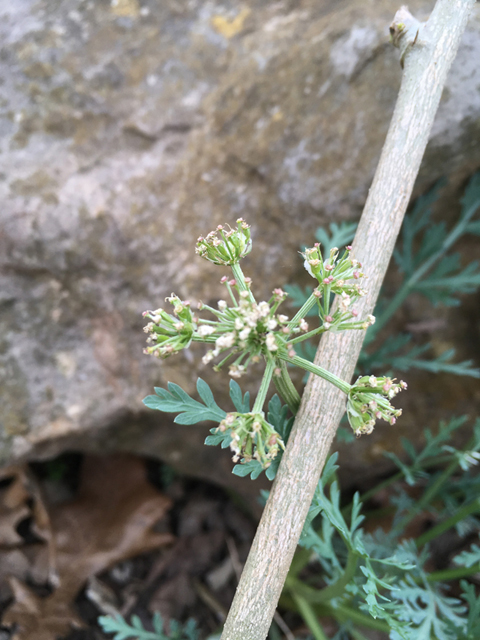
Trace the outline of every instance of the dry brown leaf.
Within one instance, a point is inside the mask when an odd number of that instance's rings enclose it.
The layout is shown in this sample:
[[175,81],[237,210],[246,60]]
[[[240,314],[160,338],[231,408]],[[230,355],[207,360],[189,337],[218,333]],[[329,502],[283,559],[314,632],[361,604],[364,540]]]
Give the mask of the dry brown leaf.
[[32,592],[26,585],[13,576],[9,581],[14,597],[14,603],[8,610],[2,622],[7,625],[17,624],[18,628],[12,639],[13,640],[28,638],[32,640],[54,640],[58,637],[64,635],[70,631],[72,626],[81,627],[83,624],[72,607],[70,602],[56,592],[46,598],[41,598]]
[[12,585],[15,590],[15,601],[5,614],[4,623],[18,625],[14,640],[55,640],[57,636],[68,633],[72,624],[79,624],[78,619],[71,608],[71,604],[79,591],[90,576],[100,573],[115,563],[170,543],[173,539],[173,535],[155,533],[152,526],[165,515],[171,505],[170,500],[161,494],[146,480],[145,465],[140,459],[125,454],[106,458],[91,456],[84,459],[81,476],[80,488],[75,501],[50,508],[49,514],[56,557],[58,587],[48,598],[39,598],[20,582],[15,580]]
[[31,511],[27,503],[30,495],[27,489],[27,479],[24,467],[9,467],[2,470],[0,474],[0,480],[11,480],[10,484],[0,492],[0,546],[17,546],[23,542],[23,538],[17,533],[16,528],[21,521],[27,518],[31,515]]
[[0,601],[5,602],[12,597],[11,589],[8,583],[8,577],[14,576],[22,580],[27,580],[30,575],[31,562],[27,555],[24,553],[23,549],[14,548],[12,549],[5,549],[0,552]]
[[[10,481],[6,488],[0,491],[0,547],[16,547],[21,549],[28,561],[30,568],[26,575],[31,578],[39,572],[35,570],[38,556],[42,556],[43,574],[50,582],[54,583],[54,569],[55,561],[50,522],[37,478],[33,475],[27,465],[10,467],[0,470],[0,480]],[[8,584],[8,578],[14,576],[20,579],[25,579],[25,562],[21,562],[18,566],[1,560],[9,553],[5,549],[1,552],[0,565],[0,593],[10,592]],[[48,544],[25,544],[25,540],[17,532],[17,525],[26,518],[30,519],[29,531]]]
[[[38,554],[44,554],[48,561],[46,576],[48,576],[51,566],[51,545],[35,544],[26,545],[23,537],[17,533],[17,526],[22,520],[31,519],[30,531],[34,532],[40,539],[48,540],[50,535],[48,516],[45,510],[36,479],[31,475],[27,466],[6,467],[0,471],[0,480],[9,482],[0,492],[0,547],[4,547],[0,551],[0,597],[3,602],[11,597],[12,593],[10,578],[14,577],[18,579],[25,580],[32,577],[32,569],[36,561]],[[38,516],[39,527],[35,525]]]

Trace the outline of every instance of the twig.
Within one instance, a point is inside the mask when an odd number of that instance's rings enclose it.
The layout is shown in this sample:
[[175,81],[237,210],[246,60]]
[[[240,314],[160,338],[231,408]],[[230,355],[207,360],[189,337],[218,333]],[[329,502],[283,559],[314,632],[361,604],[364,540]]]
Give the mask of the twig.
[[229,554],[234,569],[235,575],[236,573],[237,582],[240,580],[243,568],[243,565],[240,560],[237,547],[233,538],[227,535],[226,541]]
[[[455,56],[475,0],[438,0],[427,23],[421,24],[402,6],[390,28],[393,41],[399,48],[404,69],[401,87],[387,137],[353,245],[355,257],[360,260],[369,278],[367,294],[358,307],[361,316],[372,313],[414,185],[443,89],[448,71]],[[260,523],[222,634],[222,640],[265,640],[321,471],[345,407],[345,395],[335,387],[312,374],[306,387],[298,415]],[[362,331],[325,334],[317,351],[316,362],[344,380],[351,380],[364,337]]]
[[194,579],[192,582],[195,591],[199,597],[210,609],[216,616],[219,621],[222,622],[224,621],[227,615],[227,611],[225,608],[213,594],[210,590],[197,579]]
[[273,618],[276,623],[285,636],[286,640],[295,640],[295,636],[294,635],[290,629],[281,616],[278,611],[275,611],[274,618]]

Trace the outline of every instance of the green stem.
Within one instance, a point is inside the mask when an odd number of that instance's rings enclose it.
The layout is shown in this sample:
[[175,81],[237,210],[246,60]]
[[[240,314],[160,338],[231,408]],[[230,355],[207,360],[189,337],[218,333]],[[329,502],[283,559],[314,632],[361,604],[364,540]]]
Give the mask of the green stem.
[[304,547],[298,546],[292,560],[287,578],[287,580],[291,580],[296,578],[301,571],[307,566],[311,559],[312,552]]
[[310,310],[314,307],[317,302],[318,298],[312,294],[302,306],[292,319],[293,320],[289,321],[287,326],[290,328],[294,328],[298,322],[300,320],[306,316]]
[[275,365],[275,362],[273,358],[268,358],[265,370],[260,387],[259,391],[254,404],[252,411],[252,413],[258,413],[262,412],[263,407],[266,397],[270,383],[272,378]]
[[476,201],[467,211],[465,215],[453,229],[444,241],[441,248],[421,265],[404,283],[382,314],[377,320],[373,328],[369,331],[368,342],[372,341],[378,333],[390,319],[415,287],[418,281],[423,278],[428,271],[434,266],[465,231],[465,229],[470,220],[476,212],[479,206]]
[[316,640],[329,640],[319,623],[315,613],[307,601],[300,596],[292,592],[292,596],[298,608],[299,613],[303,618]]
[[[404,477],[404,471],[398,471],[398,472],[376,485],[371,489],[360,495],[360,501],[364,504],[377,493],[393,484]],[[427,458],[424,463],[418,459],[415,462],[415,466],[412,465],[412,472],[417,473],[423,469],[436,468],[451,459],[451,455],[442,455],[440,456],[436,456],[429,459]],[[350,503],[342,508],[341,512],[344,516],[350,512],[353,503]],[[467,445],[465,450],[468,450],[471,445]]]
[[450,569],[442,570],[428,574],[427,575],[427,582],[440,582],[452,580],[457,580],[480,572],[480,564],[478,563],[468,567],[459,567],[454,569]]
[[474,513],[480,511],[480,499],[476,499],[471,503],[459,509],[456,513],[446,520],[436,525],[419,537],[415,541],[417,547],[420,547],[426,544],[457,524],[460,521]]
[[412,520],[431,502],[442,486],[455,471],[459,463],[455,458],[429,488],[418,501],[416,501],[407,514],[393,527],[392,532],[393,535],[399,535]]
[[251,302],[255,303],[255,299],[251,290],[247,285],[245,281],[245,277],[239,263],[231,265],[232,271],[235,279],[240,289],[241,290],[245,290],[249,292],[249,297]]
[[325,603],[344,594],[346,585],[350,582],[355,574],[358,562],[358,555],[349,551],[347,562],[344,572],[336,582],[321,589],[315,589],[309,586],[292,576],[288,576],[286,584],[292,595],[298,594],[306,601],[310,603],[317,604]]
[[323,326],[321,326],[307,333],[301,335],[288,341],[289,344],[295,344],[311,338],[319,334],[324,332],[325,330]]
[[281,372],[280,376],[274,376],[274,383],[279,393],[288,406],[293,415],[297,415],[296,414],[300,405],[301,398],[293,384],[287,369],[286,363],[283,361],[279,361]]
[[217,337],[213,336],[198,336],[194,335],[193,337],[192,335],[192,342],[196,342],[208,344],[213,344],[215,343],[218,336]]
[[[371,489],[360,495],[360,501],[364,504],[372,497],[382,490],[386,488],[398,480],[400,480],[404,475],[401,470],[392,476],[377,484]],[[350,512],[352,507],[353,503],[350,503],[341,510],[341,512],[344,516]]]
[[349,633],[352,637],[355,640],[367,640],[369,639],[357,630],[355,629],[349,629]]
[[[372,618],[372,617],[361,613],[358,609],[354,609],[344,604],[338,604],[334,607],[330,605],[322,604],[312,606],[313,611],[319,616],[332,616],[341,623],[348,622],[353,622],[369,629],[374,629],[388,633],[390,629],[388,624],[382,620]],[[297,609],[293,600],[291,592],[282,594],[281,605],[288,609],[293,610]]]
[[332,614],[341,622],[349,620],[367,628],[380,630],[388,633],[390,630],[389,624],[381,620],[370,617],[361,613],[356,609],[351,608],[346,605],[338,604],[334,609],[332,606]]
[[324,316],[328,316],[330,309],[330,292],[331,288],[328,284],[324,289],[324,297],[323,302],[324,312]]
[[326,380],[334,385],[346,394],[348,394],[352,387],[347,383],[335,375],[299,356],[295,356],[291,357],[284,353],[280,352],[277,355],[278,358],[295,366],[297,366]]
[[347,561],[343,575],[334,583],[317,592],[319,597],[318,602],[328,601],[340,596],[344,593],[345,588],[354,577],[358,563],[358,555],[350,550],[349,549]]

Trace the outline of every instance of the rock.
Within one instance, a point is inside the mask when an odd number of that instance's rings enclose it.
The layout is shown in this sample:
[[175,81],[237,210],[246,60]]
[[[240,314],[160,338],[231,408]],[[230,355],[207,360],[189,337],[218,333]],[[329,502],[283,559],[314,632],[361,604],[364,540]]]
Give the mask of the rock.
[[[211,1],[151,2],[145,0],[79,1],[58,4],[42,0],[17,0],[0,8],[1,57],[0,110],[1,269],[1,462],[52,456],[64,450],[125,450],[160,457],[182,471],[244,489],[247,483],[231,476],[229,456],[201,446],[208,427],[174,427],[169,416],[144,410],[140,399],[171,379],[192,393],[198,374],[211,383],[226,408],[226,380],[201,365],[199,349],[160,363],[143,355],[142,310],[158,307],[173,290],[182,297],[213,302],[222,295],[219,280],[225,272],[194,257],[195,237],[241,215],[253,224],[254,250],[244,265],[262,297],[269,296],[273,287],[296,280],[303,271],[297,252],[321,224],[359,217],[377,163],[400,84],[399,57],[388,41],[392,2],[331,1],[230,2],[227,7]],[[477,6],[448,82],[416,189],[419,194],[442,175],[452,175],[451,195],[480,164],[480,40],[480,10]],[[410,9],[424,18],[431,3],[411,2]]]

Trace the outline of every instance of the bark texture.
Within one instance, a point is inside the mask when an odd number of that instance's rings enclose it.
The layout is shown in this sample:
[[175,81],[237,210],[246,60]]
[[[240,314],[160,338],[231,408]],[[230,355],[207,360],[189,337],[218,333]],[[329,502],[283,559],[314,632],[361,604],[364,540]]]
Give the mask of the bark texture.
[[[358,307],[360,317],[372,313],[413,188],[449,69],[457,52],[459,41],[476,0],[438,0],[428,22],[421,25],[413,20],[403,34],[399,33],[399,23],[405,24],[405,8],[400,9],[392,24],[404,69],[401,86],[394,113],[380,160],[355,239],[353,254],[359,259],[368,278],[368,292]],[[345,394],[318,377],[310,376],[290,439],[259,526],[222,635],[222,640],[263,640],[266,636],[317,484],[339,422],[345,408]],[[345,380],[351,380],[364,336],[363,332],[345,332],[341,334],[325,334],[314,361]]]

